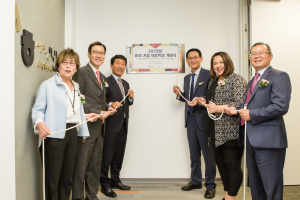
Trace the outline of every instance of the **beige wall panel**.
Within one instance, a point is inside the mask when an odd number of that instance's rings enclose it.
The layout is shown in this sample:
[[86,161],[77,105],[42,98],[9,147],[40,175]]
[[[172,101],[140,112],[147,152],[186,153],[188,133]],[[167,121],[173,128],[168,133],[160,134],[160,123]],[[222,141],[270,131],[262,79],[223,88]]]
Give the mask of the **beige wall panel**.
[[[54,72],[43,70],[36,65],[38,60],[49,65],[54,65],[54,62],[48,60],[44,50],[41,54],[36,44],[34,49],[35,57],[32,66],[26,67],[23,63],[21,55],[21,37],[23,31],[19,32],[15,31],[15,112],[16,162],[16,192],[17,200],[38,200],[42,199],[42,191],[41,160],[38,151],[38,136],[34,135],[33,132],[31,117],[31,109],[34,103],[37,90],[42,82],[54,75]],[[33,33],[33,39],[37,44],[37,41],[44,43],[48,53],[49,46],[59,52],[64,48],[65,4],[63,0],[40,1],[34,0],[16,0],[18,7],[22,28],[27,30]]]

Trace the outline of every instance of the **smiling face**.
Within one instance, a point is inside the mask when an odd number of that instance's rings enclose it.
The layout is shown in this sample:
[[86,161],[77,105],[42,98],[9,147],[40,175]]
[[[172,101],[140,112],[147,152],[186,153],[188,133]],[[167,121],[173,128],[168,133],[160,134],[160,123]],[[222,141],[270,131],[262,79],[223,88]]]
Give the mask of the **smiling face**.
[[249,59],[256,72],[257,72],[264,68],[269,66],[271,61],[274,55],[269,53],[266,45],[257,45],[252,48],[250,54],[256,53],[256,55],[251,55],[251,57]]
[[225,70],[225,67],[223,59],[220,55],[218,55],[214,57],[213,60],[213,67],[214,71],[218,76],[222,76]]
[[77,70],[76,63],[74,58],[67,58],[62,62],[60,63],[58,67],[58,71],[60,75],[63,80],[70,80],[73,75],[74,75]]
[[191,68],[192,72],[193,72],[197,71],[200,67],[201,62],[203,61],[203,57],[200,57],[197,51],[192,51],[190,52],[189,52],[186,60],[187,62],[189,67]]
[[92,47],[91,52],[88,52],[88,56],[90,60],[90,62],[96,69],[100,69],[98,68],[104,63],[105,57],[105,52],[106,54],[104,47],[100,45],[96,45]]
[[126,67],[126,63],[125,60],[118,58],[117,57],[114,61],[113,65],[110,66],[111,69],[113,74],[119,77],[121,77],[122,76],[124,72]]

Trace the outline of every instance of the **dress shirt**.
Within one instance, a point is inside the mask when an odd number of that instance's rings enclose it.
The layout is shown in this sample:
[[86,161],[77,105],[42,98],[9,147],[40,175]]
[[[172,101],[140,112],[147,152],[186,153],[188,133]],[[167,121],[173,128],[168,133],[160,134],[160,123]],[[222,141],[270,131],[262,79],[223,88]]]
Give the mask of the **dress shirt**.
[[269,66],[264,68],[257,72],[258,73],[260,74],[258,78],[259,81],[260,78],[266,70],[267,69],[271,66],[269,64]]
[[[116,81],[119,86],[118,78],[119,80],[119,77],[113,74],[112,75]],[[134,100],[128,97],[129,102],[132,103],[133,101]],[[123,94],[125,95],[126,94],[127,96],[127,91],[125,94],[124,85],[123,87]],[[111,102],[107,105],[110,107],[112,106],[110,105],[114,102]],[[124,119],[126,117],[124,112]],[[125,100],[123,101],[124,103],[125,105]],[[124,95],[123,98],[125,97]]]
[[[100,66],[98,70],[90,63],[89,64],[91,67],[97,79],[97,73],[95,72],[99,71],[99,76],[101,74],[100,71]],[[100,84],[102,89],[103,89],[103,83]],[[101,82],[101,77],[100,80]]]
[[[78,124],[81,123],[80,107],[81,105],[80,97],[78,95],[78,84],[72,80],[71,80],[73,84],[73,89],[72,93],[69,87],[68,87],[66,83],[62,81],[62,82],[66,89],[66,123],[74,123]],[[39,122],[45,122],[41,119],[37,119],[35,122],[34,127],[34,131],[38,133],[38,129],[36,127]],[[75,92],[75,98],[74,107],[75,115],[74,115],[73,108],[74,94],[74,90]],[[58,72],[57,75],[61,80],[61,78]],[[77,127],[78,130],[81,127]],[[73,115],[74,116],[76,117],[74,119]]]
[[[195,93],[195,88],[198,77],[201,69],[201,65],[200,68],[196,71],[193,73],[195,74],[194,79],[194,91]],[[189,98],[190,96],[191,87],[190,87],[192,80],[192,76],[193,72],[191,72],[190,80],[189,89]],[[190,100],[191,102],[191,99]]]

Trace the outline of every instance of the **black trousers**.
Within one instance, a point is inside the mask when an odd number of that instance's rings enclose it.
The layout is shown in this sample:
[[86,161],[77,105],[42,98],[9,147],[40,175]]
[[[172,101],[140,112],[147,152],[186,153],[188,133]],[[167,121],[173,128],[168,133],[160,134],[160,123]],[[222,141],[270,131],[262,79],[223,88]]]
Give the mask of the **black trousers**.
[[[48,138],[44,140],[45,150],[45,194],[46,200],[69,200],[73,182],[73,175],[75,163],[76,154],[77,146],[77,128],[72,129],[67,131],[64,139]],[[68,124],[67,128],[74,126]],[[40,147],[40,151],[42,154],[42,147]]]
[[[107,188],[111,188],[111,184],[115,184],[121,182],[120,178],[120,173],[122,166],[123,161],[125,152],[127,137],[126,120],[124,120],[121,130],[117,133],[114,134],[108,133],[105,134],[103,151],[103,155],[100,180],[101,187]],[[108,176],[109,168],[110,167],[111,178],[110,180]]]
[[228,191],[228,195],[232,196],[236,196],[242,183],[243,179],[243,173],[241,167],[241,162],[243,154],[243,149],[238,147],[225,146],[227,145],[225,144],[215,148],[214,152],[215,156],[215,160],[219,171],[224,188],[225,191]]

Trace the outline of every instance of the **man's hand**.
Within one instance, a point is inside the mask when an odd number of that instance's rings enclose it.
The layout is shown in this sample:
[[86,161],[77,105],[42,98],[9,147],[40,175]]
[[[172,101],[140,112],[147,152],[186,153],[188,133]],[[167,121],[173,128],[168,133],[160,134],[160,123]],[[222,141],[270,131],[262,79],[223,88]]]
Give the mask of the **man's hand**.
[[117,110],[111,107],[109,107],[108,110],[110,113],[110,115],[112,115],[116,113],[117,111]]
[[100,119],[103,120],[109,116],[111,112],[109,111],[101,111],[102,116],[101,114]]
[[[100,117],[101,116],[95,113],[90,113],[86,115],[86,120],[87,120],[91,119],[90,121],[90,122],[94,122],[98,120]],[[94,118],[92,119],[90,118]]]
[[181,91],[179,87],[178,86],[174,86],[173,88],[173,92],[179,97],[181,93],[180,91]]
[[198,97],[197,100],[198,104],[204,106],[206,106],[203,104],[206,104],[206,99],[202,97]]
[[120,107],[124,105],[122,104],[117,101],[115,103],[114,101],[111,105],[112,108],[115,109]]
[[129,89],[128,88],[128,93],[129,93],[128,97],[131,99],[135,98],[134,97],[134,93],[133,90]]
[[188,102],[188,105],[191,106],[196,106],[197,104],[197,97],[195,97],[192,101]]
[[48,135],[51,135],[51,131],[50,131],[49,127],[42,122],[39,122],[36,127],[37,127],[39,134],[39,135],[42,139],[46,139],[47,134]]
[[250,121],[251,120],[250,117],[249,111],[251,110],[246,109],[242,109],[239,111],[241,118],[245,121]]
[[236,115],[237,113],[237,111],[228,111],[231,110],[236,110],[236,108],[234,107],[230,107],[225,109],[225,113],[228,115]]

